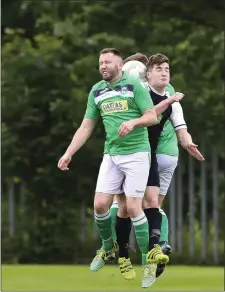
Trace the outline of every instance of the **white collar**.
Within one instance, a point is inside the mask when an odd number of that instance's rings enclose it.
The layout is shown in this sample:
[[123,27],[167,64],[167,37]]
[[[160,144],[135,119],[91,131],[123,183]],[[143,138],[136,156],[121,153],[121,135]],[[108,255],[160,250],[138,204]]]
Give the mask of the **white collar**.
[[157,90],[153,88],[153,87],[148,84],[149,88],[155,93],[161,96],[165,96],[166,94],[165,89],[163,93],[164,94],[160,94],[158,91],[157,93]]

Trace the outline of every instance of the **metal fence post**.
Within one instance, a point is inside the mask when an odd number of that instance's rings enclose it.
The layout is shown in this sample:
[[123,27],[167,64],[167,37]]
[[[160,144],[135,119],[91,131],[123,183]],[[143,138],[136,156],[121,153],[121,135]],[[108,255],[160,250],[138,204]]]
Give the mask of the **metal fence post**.
[[10,236],[14,236],[15,234],[15,200],[14,191],[15,191],[14,187],[14,183],[13,179],[10,179],[9,184],[9,234]]
[[189,253],[192,257],[194,255],[195,247],[195,202],[194,198],[195,194],[195,190],[194,171],[194,164],[193,159],[190,155],[189,157],[189,187],[188,185],[189,193]]
[[215,148],[213,148],[212,153],[212,168],[213,186],[213,190],[212,188],[213,196],[213,221],[214,225],[213,240],[213,256],[215,264],[218,264],[219,262],[218,250],[219,242],[219,218],[218,191],[219,187],[218,178],[219,171],[218,173],[218,157],[217,152]]
[[172,244],[173,249],[176,250],[176,187],[175,189],[176,181],[176,172],[175,172],[170,186],[169,193],[169,227],[170,233],[169,231],[171,246]]
[[183,168],[183,164],[181,155],[180,155],[178,168],[177,171],[177,248],[178,252],[182,252],[182,237],[183,215],[183,191],[182,180]]
[[[201,207],[201,222],[202,238],[201,243],[202,241],[201,256],[203,261],[206,261],[207,249],[207,204],[207,200],[206,173],[206,162],[202,162],[201,165],[200,183],[200,187]],[[201,145],[201,150],[204,155],[205,155],[205,142],[203,139]]]

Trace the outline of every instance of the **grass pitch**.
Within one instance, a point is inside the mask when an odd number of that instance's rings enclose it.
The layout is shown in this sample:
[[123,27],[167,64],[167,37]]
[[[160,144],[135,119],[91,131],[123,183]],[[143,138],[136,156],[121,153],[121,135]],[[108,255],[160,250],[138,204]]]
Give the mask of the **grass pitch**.
[[[40,265],[2,265],[2,291],[44,291],[73,291],[77,290],[102,291],[138,291],[143,290],[141,287],[141,279],[142,271],[140,266],[135,267],[137,278],[132,281],[126,281],[121,277],[118,266],[106,266],[98,272],[90,272],[88,266],[84,266]],[[157,291],[161,290],[180,291],[196,290],[213,291],[224,291],[224,269],[221,267],[212,267],[168,266],[165,272],[152,286],[144,290],[152,290]]]

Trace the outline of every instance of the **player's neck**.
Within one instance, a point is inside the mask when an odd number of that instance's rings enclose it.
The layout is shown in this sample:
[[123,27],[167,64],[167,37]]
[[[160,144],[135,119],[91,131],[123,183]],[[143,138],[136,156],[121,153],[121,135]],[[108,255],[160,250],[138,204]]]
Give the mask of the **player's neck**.
[[122,75],[122,72],[119,73],[119,74],[114,77],[114,78],[109,81],[107,81],[109,85],[110,84],[111,85],[117,82],[121,79]]
[[156,93],[160,95],[165,95],[165,87],[158,87],[154,86],[154,87],[149,84],[150,88]]

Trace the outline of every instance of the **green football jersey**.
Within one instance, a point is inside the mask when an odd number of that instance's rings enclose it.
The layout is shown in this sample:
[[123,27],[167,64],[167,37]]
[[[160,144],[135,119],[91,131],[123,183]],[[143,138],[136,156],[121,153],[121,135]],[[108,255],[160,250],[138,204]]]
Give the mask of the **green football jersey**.
[[[164,154],[172,156],[177,156],[179,155],[178,142],[177,137],[175,133],[174,129],[170,121],[168,119],[165,124],[162,132],[159,138],[159,140],[156,152],[158,154]],[[168,85],[165,90],[167,95],[170,96],[174,94],[176,92],[175,91],[172,85],[168,84]]]
[[122,78],[114,84],[109,84],[104,79],[93,86],[88,98],[87,109],[86,108],[85,118],[97,119],[101,116],[103,120],[104,127],[106,134],[106,140],[104,149],[104,153],[112,155],[129,154],[137,152],[146,152],[150,151],[150,146],[148,138],[147,127],[136,127],[126,136],[121,138],[118,134],[118,129],[122,123],[136,118],[140,118],[146,110],[153,108],[153,103],[149,95],[147,86],[137,78],[133,76],[129,76],[125,73],[123,73]]

